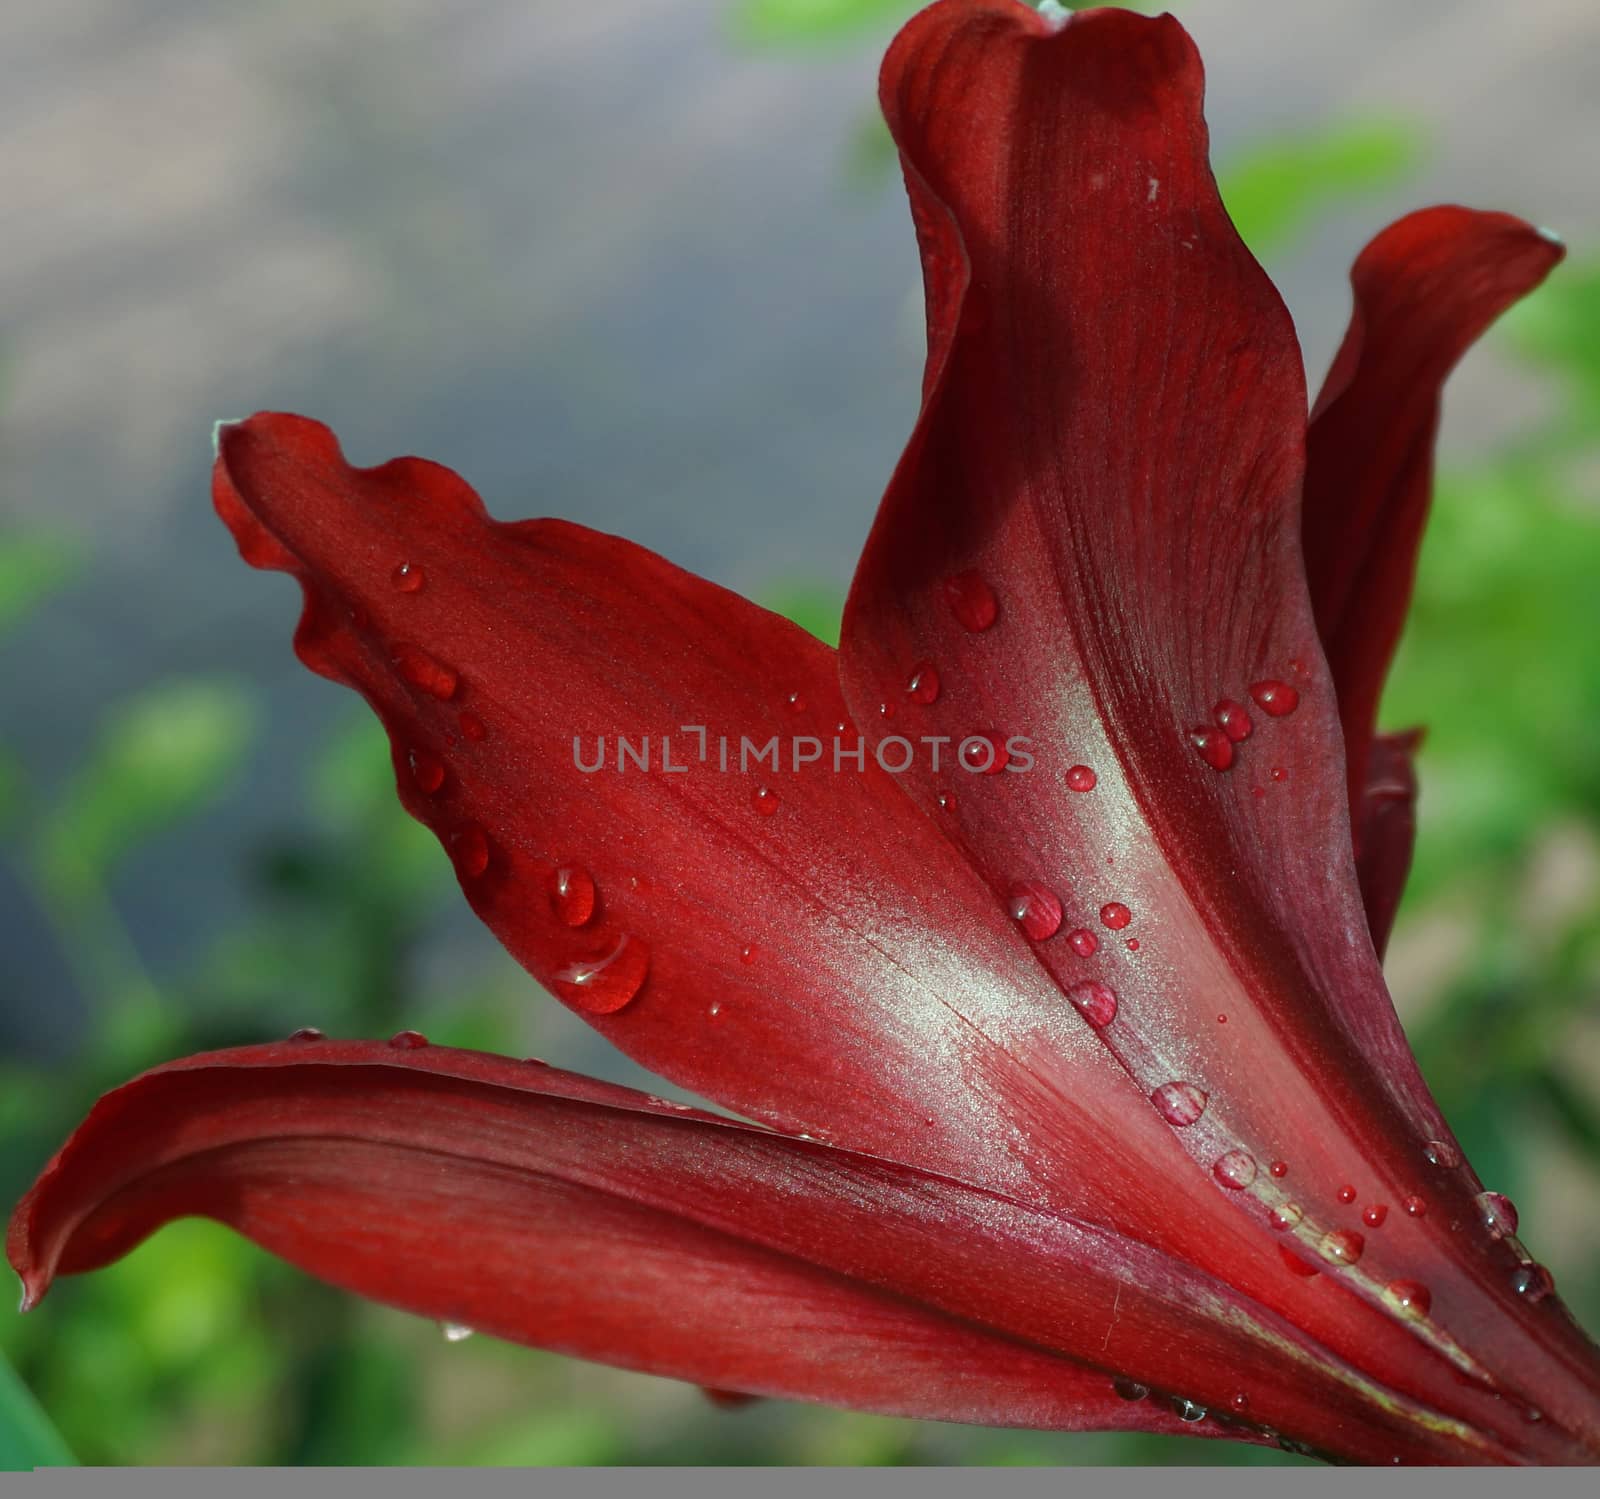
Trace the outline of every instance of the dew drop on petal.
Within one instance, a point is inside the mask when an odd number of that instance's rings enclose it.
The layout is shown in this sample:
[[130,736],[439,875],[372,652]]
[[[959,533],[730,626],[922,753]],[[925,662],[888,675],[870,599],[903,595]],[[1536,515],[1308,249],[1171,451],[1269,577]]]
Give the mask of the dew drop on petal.
[[1387,1205],[1380,1203],[1375,1203],[1364,1209],[1362,1215],[1363,1222],[1370,1228],[1380,1227],[1386,1220],[1388,1209]]
[[933,704],[938,698],[941,690],[941,679],[938,671],[932,662],[924,661],[915,667],[907,683],[906,690],[907,696],[914,702],[924,706]]
[[1089,1023],[1097,1028],[1104,1028],[1114,1020],[1118,1011],[1117,993],[1108,986],[1097,981],[1087,981],[1076,985],[1067,991],[1068,999]]
[[411,645],[396,646],[392,660],[401,677],[412,686],[442,701],[447,701],[455,695],[459,684],[459,676],[453,669],[439,662],[421,648]]
[[1077,928],[1070,932],[1066,940],[1076,954],[1086,958],[1091,956],[1098,950],[1099,940],[1095,933],[1085,928]]
[[953,812],[957,805],[957,801],[953,793],[941,792],[936,796],[936,803],[940,811],[948,813]]
[[1414,1218],[1426,1217],[1427,1207],[1425,1200],[1419,1196],[1408,1196],[1403,1202],[1402,1206],[1407,1215]]
[[609,951],[598,957],[587,957],[568,964],[553,975],[552,986],[559,996],[568,999],[584,1011],[595,1014],[612,1014],[630,1003],[642,988],[649,970],[650,952],[644,943],[624,932]]
[[1086,793],[1092,791],[1097,783],[1097,774],[1091,767],[1084,765],[1075,765],[1068,770],[1065,777],[1068,788],[1077,793]]
[[1138,938],[1130,938],[1125,943],[1126,949],[1130,952],[1137,952],[1140,948],[1140,943]]
[[1433,1166],[1445,1169],[1452,1169],[1460,1165],[1461,1157],[1458,1149],[1450,1141],[1434,1140],[1427,1143],[1424,1153],[1427,1161]]
[[755,962],[757,954],[757,949],[753,946],[747,945],[740,950],[740,961],[742,964],[749,965]]
[[1134,1402],[1147,1398],[1150,1392],[1149,1387],[1134,1380],[1119,1377],[1113,1379],[1113,1388],[1116,1394],[1125,1401]]
[[1213,1166],[1213,1175],[1220,1184],[1231,1190],[1243,1190],[1252,1185],[1256,1178],[1258,1170],[1254,1157],[1245,1151],[1236,1149],[1228,1152],[1216,1160]]
[[394,588],[401,592],[411,594],[417,593],[424,587],[426,579],[424,569],[419,565],[408,562],[402,562],[395,567],[391,574],[391,582]]
[[777,811],[779,804],[779,797],[770,787],[762,786],[757,788],[752,792],[751,801],[752,805],[757,812],[764,816],[771,816]]
[[427,1037],[422,1033],[415,1030],[401,1030],[390,1037],[387,1044],[390,1048],[398,1050],[409,1050],[425,1048],[429,1045]]
[[807,706],[806,700],[800,692],[796,691],[789,694],[785,700],[785,707],[792,713],[798,714],[804,712]]
[[1318,1267],[1286,1243],[1278,1246],[1282,1261],[1291,1272],[1303,1278],[1310,1278],[1319,1274]]
[[1242,1412],[1248,1409],[1250,1403],[1248,1395],[1241,1391],[1233,1394],[1230,1398],[1230,1406],[1237,1412]]
[[453,1344],[465,1341],[473,1335],[474,1329],[464,1324],[445,1322],[440,1324],[442,1335],[445,1341]]
[[1063,914],[1060,900],[1050,889],[1036,881],[1022,881],[1011,886],[1007,899],[1007,911],[1012,920],[1033,940],[1042,941],[1054,935],[1061,925]]
[[1100,917],[1103,925],[1112,930],[1121,930],[1128,926],[1132,918],[1131,911],[1126,905],[1119,902],[1112,902],[1101,906]]
[[1190,1126],[1200,1118],[1206,1107],[1208,1095],[1193,1083],[1182,1081],[1175,1081],[1161,1085],[1151,1095],[1151,1100],[1166,1121],[1176,1127]]
[[1286,1202],[1279,1205],[1269,1213],[1269,1225],[1277,1231],[1286,1231],[1297,1227],[1303,1218],[1303,1210],[1297,1203]]
[[992,587],[975,571],[969,570],[948,579],[944,586],[947,601],[957,621],[968,631],[979,632],[989,629],[998,617],[998,603]]
[[1486,1191],[1479,1194],[1476,1199],[1483,1224],[1491,1238],[1498,1240],[1517,1233],[1518,1213],[1510,1199],[1499,1193]]
[[1353,1185],[1345,1184],[1338,1189],[1337,1198],[1343,1204],[1353,1204],[1357,1199],[1357,1190]]
[[1383,1296],[1387,1304],[1406,1317],[1419,1320],[1426,1317],[1431,1307],[1431,1293],[1425,1285],[1413,1280],[1401,1279],[1389,1283],[1384,1289]]
[[1000,773],[1009,762],[1010,756],[1005,746],[1005,737],[993,731],[976,731],[963,738],[958,747],[957,757],[963,769],[970,773],[989,775]]
[[1232,766],[1235,756],[1234,742],[1220,728],[1204,727],[1191,730],[1189,740],[1203,761],[1216,771],[1226,771]]
[[1299,703],[1299,691],[1291,685],[1277,680],[1263,680],[1251,685],[1249,692],[1252,698],[1264,712],[1273,717],[1284,717],[1294,712]]
[[482,827],[475,823],[466,823],[451,836],[451,851],[458,870],[469,878],[475,878],[482,875],[489,866],[490,854],[488,838]]
[[1364,1248],[1364,1236],[1352,1230],[1332,1230],[1325,1234],[1319,1244],[1320,1251],[1327,1260],[1342,1265],[1352,1265],[1360,1261]]
[[1549,1271],[1544,1266],[1532,1261],[1524,1261],[1513,1270],[1510,1283],[1514,1293],[1529,1303],[1536,1303],[1545,1300],[1554,1290],[1554,1281]]
[[582,926],[594,916],[597,892],[595,881],[588,871],[579,865],[570,864],[557,867],[550,877],[549,894],[552,908],[560,921],[570,927]]
[[1287,1175],[1289,1170],[1287,1162],[1280,1160],[1274,1160],[1269,1167],[1270,1173],[1274,1178],[1281,1179]]
[[1183,1397],[1172,1397],[1171,1406],[1175,1414],[1183,1421],[1193,1423],[1203,1420],[1207,1414],[1206,1408],[1195,1402]]
[[442,786],[446,775],[446,768],[442,760],[424,750],[414,749],[408,753],[408,762],[412,780],[424,794],[435,794]]
[[307,1043],[320,1041],[325,1039],[325,1034],[321,1029],[307,1026],[298,1028],[289,1034],[287,1041],[295,1043]]
[[464,712],[459,715],[458,722],[460,731],[464,738],[473,742],[481,742],[487,737],[487,730],[482,720],[476,715],[470,712]]
[[1229,740],[1236,744],[1250,737],[1253,730],[1253,724],[1244,706],[1233,699],[1222,699],[1213,708],[1213,719]]

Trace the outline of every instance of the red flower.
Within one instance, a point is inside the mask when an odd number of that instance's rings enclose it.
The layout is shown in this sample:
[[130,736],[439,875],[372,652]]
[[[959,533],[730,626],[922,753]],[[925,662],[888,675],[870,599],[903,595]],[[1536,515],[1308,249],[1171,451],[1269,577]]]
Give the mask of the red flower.
[[[1439,387],[1462,349],[1561,252],[1519,220],[1445,207],[1416,214],[1382,234],[1356,264],[1356,318],[1308,430],[1301,363],[1287,312],[1223,214],[1208,165],[1199,58],[1177,22],[1097,10],[1057,28],[1013,0],[944,0],[904,29],[883,67],[882,102],[901,151],[927,277],[929,352],[922,413],[858,567],[838,655],[786,622],[629,544],[558,520],[497,524],[460,478],[416,458],[355,470],[320,424],[275,414],[221,428],[214,500],[250,564],[292,572],[305,591],[296,649],[311,669],[362,692],[390,732],[401,799],[448,847],[471,905],[531,972],[631,1057],[756,1122],[739,1124],[532,1064],[430,1047],[411,1032],[385,1045],[308,1038],[171,1062],[103,1098],[16,1212],[8,1252],[35,1303],[54,1275],[101,1266],[177,1214],[213,1215],[314,1274],[390,1304],[513,1339],[734,1390],[985,1423],[1159,1430],[1277,1440],[1356,1461],[1580,1461],[1600,1454],[1600,1363],[1516,1238],[1514,1212],[1465,1165],[1412,1060],[1376,962],[1410,853],[1410,740],[1372,738],[1374,704],[1405,606],[1429,485]],[[740,750],[777,740],[781,762],[740,771]]]

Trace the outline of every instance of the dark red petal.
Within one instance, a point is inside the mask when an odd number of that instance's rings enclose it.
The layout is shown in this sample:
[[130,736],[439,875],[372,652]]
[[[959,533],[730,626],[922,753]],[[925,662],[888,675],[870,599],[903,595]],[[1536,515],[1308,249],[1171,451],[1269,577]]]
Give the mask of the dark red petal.
[[[954,809],[940,811],[941,783],[918,765],[896,783],[954,833],[994,894],[1034,881],[1062,898],[1065,931],[1103,921],[1118,933],[1086,961],[1071,942],[1039,941],[1036,959],[1064,991],[1095,978],[1118,994],[1115,1021],[1087,1030],[1126,1070],[1213,1195],[1205,1216],[1187,1223],[1181,1252],[1340,1350],[1443,1402],[1439,1364],[1410,1363],[1388,1336],[1422,1341],[1468,1376],[1537,1391],[1546,1414],[1594,1435],[1594,1352],[1581,1337],[1517,1303],[1514,1253],[1447,1224],[1472,1221],[1472,1173],[1429,1168],[1423,1144],[1450,1136],[1417,1071],[1373,957],[1353,864],[1337,707],[1304,587],[1298,508],[1306,403],[1289,316],[1224,216],[1207,163],[1199,58],[1178,23],[1108,10],[1080,14],[1059,30],[1008,0],[965,0],[925,10],[900,34],[883,69],[882,96],[916,205],[939,307],[923,410],[870,537],[847,607],[840,667],[854,708],[877,700],[918,661],[938,669],[942,692],[918,717],[919,733],[961,734],[979,724],[1031,739],[1032,770],[958,780]],[[1389,1201],[1424,1190],[1441,1211],[1396,1226],[1308,1282],[1287,1275],[1277,1255],[1269,1215],[1294,1206],[1293,1234],[1312,1255],[1353,1229],[1336,1191],[1357,1165]],[[950,607],[948,579],[978,577],[997,600],[991,625],[975,631]],[[1383,1288],[1401,1276],[1431,1282],[1432,1318],[1398,1317]],[[1221,701],[1257,703],[1251,736],[1235,743],[1211,724]],[[1129,1147],[1104,1164],[1104,1178],[1140,1170],[1164,1188],[1177,1178]],[[1241,1189],[1235,1151],[1292,1168],[1282,1182],[1263,1169]],[[1089,1076],[1068,1086],[1090,1112],[1120,1105]],[[1063,777],[1079,763],[1097,772],[1092,794],[1070,794]],[[1253,1232],[1242,1247],[1223,1225],[1242,1216]],[[950,288],[950,265],[967,267],[967,290]]]
[[1424,734],[1420,729],[1401,733],[1375,736],[1371,742],[1362,797],[1355,814],[1356,866],[1372,939],[1380,958],[1385,952],[1412,860],[1416,828],[1417,782],[1414,757]]
[[1443,206],[1415,212],[1381,232],[1358,257],[1351,275],[1355,303],[1351,323],[1316,404],[1309,432],[1302,522],[1307,569],[1317,624],[1337,689],[1345,737],[1353,814],[1361,799],[1379,695],[1406,616],[1432,487],[1434,443],[1443,384],[1460,357],[1507,307],[1539,285],[1565,253],[1557,240],[1510,215]]
[[319,1277],[398,1307],[514,1340],[739,1391],[996,1424],[1184,1430],[1162,1401],[1126,1402],[1111,1382],[1118,1371],[1232,1417],[1232,1397],[1245,1393],[1249,1419],[1345,1456],[1502,1459],[1510,1454],[1365,1382],[1275,1318],[1258,1315],[1224,1287],[1127,1240],[923,1173],[736,1124],[533,1064],[446,1049],[322,1041],[295,1042],[192,1057],[156,1070],[105,1097],[44,1173],[12,1220],[7,1252],[34,1303],[56,1275],[100,1267],[177,1215],[213,1216]]
[[[306,593],[296,650],[315,671],[359,688],[390,731],[403,803],[440,834],[473,907],[526,966],[624,1051],[682,1085],[768,1123],[1116,1221],[1150,1239],[1206,1208],[1202,1182],[1152,1192],[1122,1156],[1164,1175],[1185,1158],[1110,1057],[1089,1042],[996,896],[872,760],[738,774],[738,739],[802,734],[855,741],[830,650],[791,624],[628,543],[555,520],[497,525],[456,475],[413,458],[366,470],[348,467],[326,427],[294,416],[264,415],[222,431],[213,493],[247,560],[294,572]],[[573,734],[591,764],[595,735],[654,741],[675,734],[677,770],[583,772],[574,766]],[[682,724],[707,725],[710,762],[699,764]],[[395,586],[399,562],[424,571],[421,590]],[[416,770],[422,755],[445,766],[436,790]],[[730,771],[719,769],[718,735],[733,741]],[[472,713],[482,733],[462,732],[462,713]],[[571,978],[592,969],[592,996]]]

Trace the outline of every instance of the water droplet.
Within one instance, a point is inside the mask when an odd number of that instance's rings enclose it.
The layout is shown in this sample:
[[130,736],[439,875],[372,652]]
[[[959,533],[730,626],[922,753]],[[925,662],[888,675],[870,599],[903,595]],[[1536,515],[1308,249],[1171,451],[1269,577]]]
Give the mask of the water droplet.
[[473,1336],[474,1329],[467,1325],[443,1321],[440,1325],[442,1335],[445,1341],[452,1344],[463,1342]]
[[1445,1169],[1452,1169],[1460,1165],[1461,1159],[1459,1151],[1450,1141],[1434,1140],[1427,1143],[1424,1152],[1425,1158],[1431,1165]]
[[740,952],[740,960],[742,964],[749,965],[755,962],[757,954],[757,949],[753,946],[744,946]]
[[396,646],[392,660],[402,678],[412,686],[442,701],[447,701],[455,695],[459,684],[459,676],[454,670],[442,664],[418,647],[410,645]]
[[1426,1216],[1427,1208],[1425,1200],[1419,1196],[1408,1196],[1403,1202],[1402,1206],[1407,1215],[1414,1218],[1420,1218]]
[[1338,1188],[1337,1197],[1340,1202],[1346,1204],[1353,1204],[1357,1199],[1357,1189],[1352,1185],[1346,1184]]
[[429,1046],[428,1038],[422,1033],[415,1030],[401,1030],[390,1037],[387,1044],[391,1049],[404,1050],[420,1049]]
[[948,579],[944,586],[947,601],[958,622],[968,631],[979,632],[986,630],[994,624],[998,614],[998,603],[992,588],[976,571],[968,570]]
[[1191,743],[1200,756],[1210,767],[1219,772],[1228,770],[1232,766],[1235,756],[1234,743],[1222,729],[1205,727],[1192,730],[1189,735]]
[[1254,1157],[1245,1151],[1236,1149],[1226,1153],[1213,1163],[1213,1175],[1221,1185],[1231,1190],[1243,1190],[1252,1185],[1257,1176],[1258,1168]]
[[424,587],[426,579],[424,570],[420,565],[407,562],[402,562],[395,567],[391,574],[391,581],[394,588],[404,593],[413,594],[418,592]]
[[1380,1227],[1386,1219],[1388,1211],[1387,1205],[1380,1203],[1375,1203],[1365,1208],[1362,1214],[1363,1222],[1370,1228]]
[[887,700],[879,704],[878,711],[879,715],[884,719],[890,719],[894,717],[895,713],[894,705]]
[[435,794],[442,786],[446,775],[446,768],[442,760],[424,750],[412,749],[408,755],[409,767],[413,781],[424,794]]
[[1086,793],[1092,791],[1097,783],[1097,774],[1091,767],[1084,765],[1075,765],[1068,770],[1065,777],[1068,788],[1077,793]]
[[907,695],[912,701],[922,705],[930,705],[938,699],[941,688],[941,680],[937,668],[930,662],[924,661],[915,667],[907,683],[906,690]]
[[1207,1414],[1206,1408],[1193,1401],[1183,1397],[1172,1397],[1171,1406],[1175,1414],[1183,1421],[1193,1423],[1203,1420]]
[[1158,1087],[1151,1095],[1151,1100],[1168,1123],[1178,1127],[1185,1127],[1193,1124],[1203,1115],[1209,1095],[1194,1084],[1182,1081],[1173,1081]]
[[1269,1167],[1270,1173],[1274,1178],[1281,1179],[1287,1175],[1289,1170],[1288,1164],[1284,1161],[1280,1160],[1274,1160]]
[[1538,1303],[1554,1292],[1554,1281],[1549,1271],[1544,1266],[1532,1261],[1525,1261],[1516,1267],[1511,1276],[1511,1285],[1513,1292],[1529,1303]]
[[1269,1214],[1269,1225],[1277,1231],[1286,1231],[1297,1227],[1303,1219],[1303,1210],[1297,1203],[1285,1202],[1273,1209]]
[[1295,1274],[1304,1278],[1310,1278],[1319,1274],[1318,1267],[1287,1244],[1278,1245],[1281,1258],[1286,1267]]
[[764,816],[771,816],[777,811],[779,804],[779,797],[770,787],[762,786],[754,790],[751,797],[752,805],[757,812]]
[[1251,685],[1249,694],[1262,710],[1272,717],[1282,717],[1293,713],[1299,703],[1299,691],[1291,685],[1277,680],[1263,680]]
[[1248,1394],[1242,1391],[1233,1393],[1230,1399],[1230,1405],[1235,1411],[1242,1412],[1248,1409],[1250,1403]]
[[1101,906],[1100,917],[1103,925],[1112,930],[1120,930],[1127,927],[1131,920],[1131,911],[1127,906],[1119,902],[1111,902]]
[[1099,940],[1095,933],[1085,928],[1077,928],[1070,932],[1066,940],[1076,954],[1086,958],[1092,956],[1098,948]]
[[1275,782],[1281,783],[1287,780],[1287,772],[1285,768],[1281,767],[1273,767],[1270,772],[1271,779]]
[[1126,948],[1129,952],[1137,952],[1140,948],[1140,943],[1138,938],[1128,938],[1125,944]]
[[595,882],[587,870],[577,865],[562,865],[555,870],[550,879],[549,894],[552,907],[559,920],[569,927],[578,927],[587,923],[594,915],[597,895]]
[[1089,1023],[1097,1028],[1104,1028],[1115,1019],[1118,1009],[1118,1000],[1115,991],[1105,984],[1095,981],[1087,981],[1076,985],[1067,991],[1068,998]]
[[1332,1230],[1325,1234],[1320,1242],[1319,1248],[1324,1258],[1337,1264],[1349,1266],[1359,1262],[1364,1249],[1364,1236],[1352,1230]]
[[958,758],[964,769],[971,773],[990,775],[1002,771],[1011,758],[1005,746],[1005,737],[993,731],[976,731],[962,739],[958,752]]
[[1499,1193],[1485,1191],[1479,1194],[1476,1199],[1484,1226],[1491,1238],[1498,1240],[1516,1234],[1518,1226],[1518,1213],[1510,1199]]
[[1149,1387],[1134,1380],[1119,1377],[1113,1379],[1113,1389],[1120,1398],[1126,1401],[1135,1402],[1147,1398],[1150,1392]]
[[1226,1024],[1228,1016],[1224,1013],[1219,1013],[1216,1018],[1217,1024]]
[[325,1034],[321,1029],[307,1026],[298,1028],[289,1034],[287,1041],[295,1043],[307,1043],[320,1041],[325,1039]]
[[786,708],[791,712],[797,714],[804,712],[807,706],[806,700],[800,692],[796,691],[789,694],[785,701]]
[[936,798],[937,805],[940,810],[947,813],[954,811],[958,802],[952,793],[942,792]]
[[1013,885],[1008,893],[1007,910],[1011,919],[1019,925],[1028,937],[1036,941],[1042,941],[1054,935],[1061,925],[1063,915],[1060,901],[1052,891],[1038,881],[1022,881]]
[[1385,1301],[1395,1310],[1407,1317],[1419,1320],[1426,1317],[1431,1307],[1431,1293],[1426,1286],[1416,1281],[1403,1279],[1391,1282],[1385,1288],[1383,1294]]
[[594,1014],[610,1014],[622,1009],[638,994],[647,976],[650,960],[649,950],[644,943],[624,933],[609,952],[597,957],[584,958],[569,964],[555,974],[552,984],[559,996],[569,999],[581,1009]]
[[1228,739],[1236,744],[1250,737],[1253,730],[1253,724],[1245,707],[1233,699],[1222,699],[1213,707],[1213,717],[1217,726],[1222,729]]
[[490,855],[489,841],[482,827],[475,823],[467,823],[451,836],[452,855],[459,871],[470,879],[483,875],[488,866]]
[[480,742],[486,738],[487,730],[482,720],[476,715],[470,712],[464,712],[459,715],[458,723],[461,734],[469,741]]

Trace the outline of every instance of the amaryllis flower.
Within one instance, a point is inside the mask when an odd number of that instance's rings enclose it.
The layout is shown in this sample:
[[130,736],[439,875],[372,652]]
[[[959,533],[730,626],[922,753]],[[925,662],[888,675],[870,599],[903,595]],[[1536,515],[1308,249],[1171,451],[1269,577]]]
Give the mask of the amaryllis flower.
[[429,1046],[419,1034],[346,1042],[311,1034],[163,1065],[103,1098],[16,1211],[7,1248],[32,1305],[57,1275],[100,1267],[179,1214],[210,1215],[320,1278],[397,1307],[508,1338],[722,1389],[969,1422],[1234,1436],[1368,1462],[1592,1461],[1600,1452],[1600,1360],[1518,1238],[1516,1211],[1469,1167],[1414,1064],[1377,963],[1410,853],[1412,740],[1374,737],[1374,706],[1405,607],[1426,506],[1440,385],[1467,344],[1560,258],[1557,245],[1515,218],[1444,206],[1381,233],[1356,264],[1353,324],[1311,418],[1291,319],[1223,212],[1208,164],[1200,60],[1177,22],[1095,10],[1058,26],[1012,0],[944,0],[906,26],[884,64],[881,99],[902,157],[926,275],[929,349],[921,412],[857,568],[837,654],[789,623],[626,542],[561,520],[497,523],[461,478],[414,457],[356,469],[317,422],[268,413],[220,429],[213,497],[247,561],[301,582],[300,659],[365,696],[389,732],[401,799],[446,845],[471,906],[538,980],[629,1055],[744,1123],[532,1063]]

